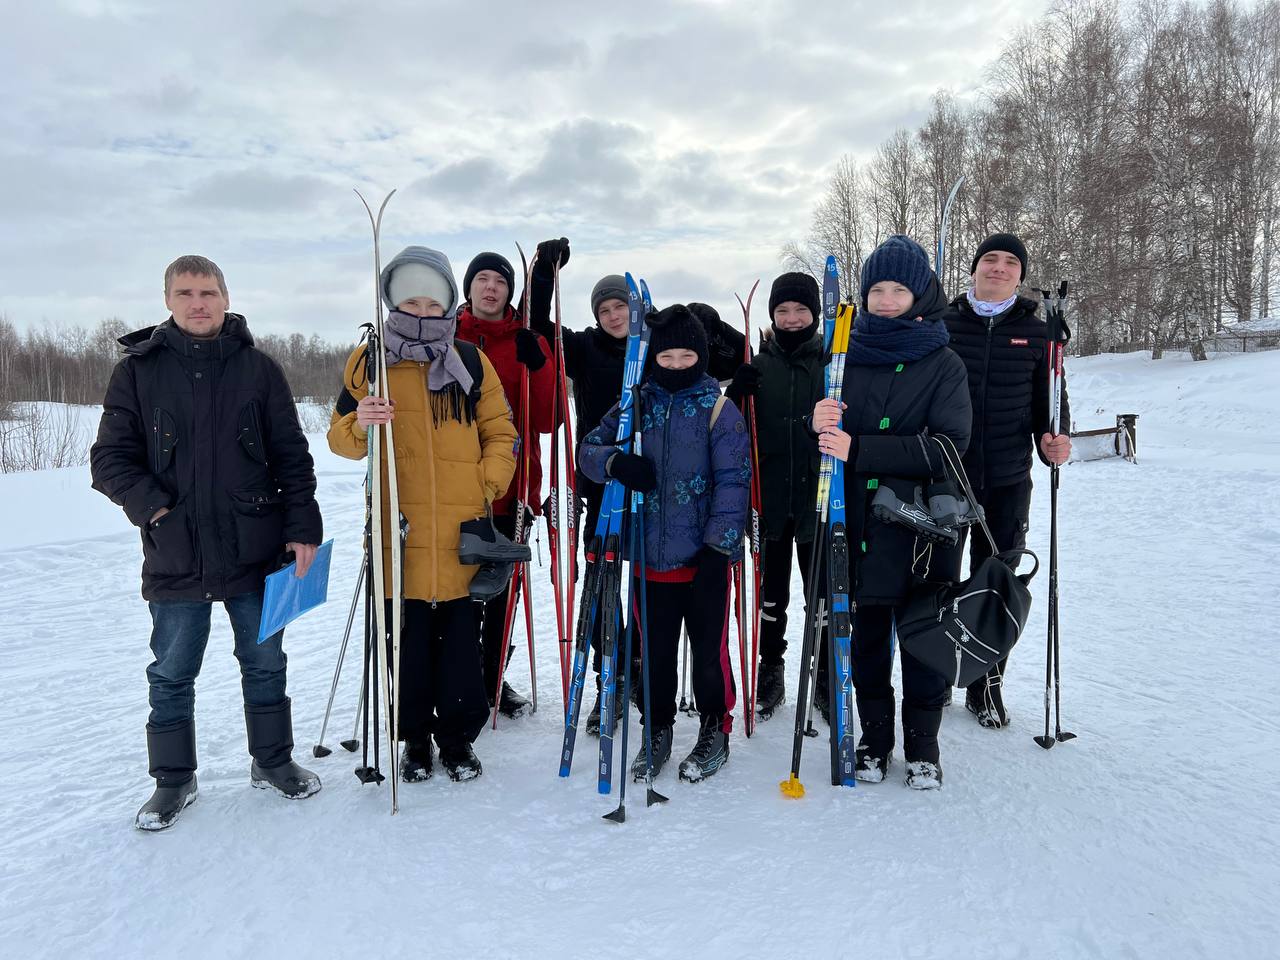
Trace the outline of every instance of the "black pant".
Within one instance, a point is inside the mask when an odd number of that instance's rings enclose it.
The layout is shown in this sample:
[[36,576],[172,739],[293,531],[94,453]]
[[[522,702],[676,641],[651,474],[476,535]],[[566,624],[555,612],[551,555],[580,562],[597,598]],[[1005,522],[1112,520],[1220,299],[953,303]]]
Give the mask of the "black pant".
[[436,604],[416,599],[405,599],[400,648],[400,696],[399,719],[401,740],[423,744],[432,734],[440,747],[454,747],[475,741],[488,715],[488,704],[484,688],[478,643],[478,605],[468,597]]
[[[496,688],[503,645],[506,639],[504,633],[506,610],[510,594],[516,579],[521,575],[517,565],[510,581],[500,594],[484,602],[481,629],[481,642],[483,651],[484,683],[487,696],[491,699]],[[509,538],[514,536],[515,515],[494,515],[493,520],[496,529]],[[510,662],[514,644],[506,651],[506,662]],[[512,635],[516,633],[516,626],[513,622]]]
[[[994,487],[986,490],[974,489],[975,496],[982,506],[998,551],[1024,548],[1029,527],[1029,509],[1033,483],[1030,475],[1016,484]],[[969,543],[970,573],[984,560],[993,555],[990,542],[980,528],[975,526]],[[967,530],[962,528],[957,546],[949,551],[943,568],[951,579],[959,580]],[[1002,678],[1006,664],[1007,658],[992,665],[984,677],[970,685],[971,689],[980,689],[987,679]],[[1016,560],[1012,567],[1018,568]]]
[[[760,659],[762,664],[782,664],[787,647],[786,634],[792,567],[793,552],[799,554],[802,580],[807,597],[810,587],[810,567],[815,541],[795,542],[796,522],[794,518],[788,518],[779,539],[764,539],[762,550],[762,575],[761,584],[762,618],[760,638]],[[806,604],[805,611],[806,618],[810,615]]]
[[[985,490],[975,488],[974,493],[985,512],[986,519],[999,551],[1024,548],[1029,527],[1029,509],[1033,483],[1029,475],[1017,484],[995,487]],[[972,537],[969,545],[970,571],[992,554],[987,537],[978,526],[971,528]],[[950,579],[959,580],[966,536],[971,530],[967,528],[960,530],[960,539],[956,547],[947,551]]]
[[[862,605],[856,610],[853,623],[852,660],[853,683],[859,700],[891,700],[895,696],[891,680],[893,656],[893,620],[896,607],[884,605]],[[949,684],[944,676],[923,664],[905,650],[901,650],[903,705],[928,710],[942,709]]]
[[729,578],[727,574],[722,584],[669,583],[650,581],[646,582],[647,652],[649,659],[650,704],[656,729],[672,725],[676,717],[679,676],[679,653],[682,622],[689,634],[692,680],[695,699],[701,716],[719,718],[721,729],[728,734],[732,728],[732,711],[736,703],[736,687],[730,666],[728,645],[729,609]]

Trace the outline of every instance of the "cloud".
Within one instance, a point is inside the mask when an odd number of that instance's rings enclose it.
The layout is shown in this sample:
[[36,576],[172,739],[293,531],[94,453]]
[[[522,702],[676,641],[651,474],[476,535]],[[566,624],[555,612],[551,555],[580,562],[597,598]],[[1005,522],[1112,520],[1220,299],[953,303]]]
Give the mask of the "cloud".
[[234,0],[206,10],[144,0],[68,0],[28,5],[0,36],[7,95],[0,103],[0,203],[8,229],[0,233],[0,310],[20,325],[53,316],[96,322],[106,308],[139,326],[156,320],[158,275],[174,256],[198,248],[224,266],[237,303],[262,333],[304,329],[344,340],[367,313],[371,295],[369,225],[351,187],[376,196],[399,186],[384,223],[384,249],[416,241],[441,247],[461,266],[476,252],[567,235],[576,251],[563,279],[566,322],[584,326],[589,288],[601,274],[629,268],[648,275],[660,300],[697,298],[736,311],[731,292],[778,271],[777,251],[785,240],[802,237],[833,164],[845,152],[869,156],[895,126],[919,122],[939,85],[970,96],[1006,35],[1042,10],[1045,0],[998,0],[942,6],[922,0],[898,0],[890,13],[873,0],[764,0],[747,4],[653,0],[641,15],[622,2],[416,4],[399,0],[358,5],[342,0],[281,4]]

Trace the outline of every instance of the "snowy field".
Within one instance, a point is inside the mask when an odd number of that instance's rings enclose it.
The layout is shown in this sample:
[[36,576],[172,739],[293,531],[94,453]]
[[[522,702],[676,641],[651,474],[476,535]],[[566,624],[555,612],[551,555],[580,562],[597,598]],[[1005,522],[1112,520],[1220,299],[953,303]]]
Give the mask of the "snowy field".
[[[901,784],[901,750],[885,784],[828,788],[825,741],[806,743],[804,800],[784,800],[776,786],[789,766],[791,717],[782,711],[749,741],[736,729],[728,766],[700,786],[676,782],[674,762],[657,784],[671,803],[646,810],[641,789],[630,791],[624,827],[599,819],[617,803],[594,792],[595,740],[582,735],[572,778],[556,777],[561,715],[553,608],[544,569],[537,577],[539,713],[486,730],[475,746],[486,772],[476,783],[431,782],[402,788],[400,814],[390,817],[388,789],[359,785],[338,740],[351,734],[358,669],[345,672],[324,759],[311,759],[359,560],[362,466],[330,456],[321,434],[313,437],[328,535],[336,538],[330,603],[299,622],[286,637],[299,759],[324,777],[324,791],[298,804],[250,788],[237,668],[220,608],[197,693],[200,799],[169,833],[145,836],[132,828],[133,813],[150,792],[144,737],[149,616],[138,594],[139,541],[119,510],[89,489],[88,467],[0,477],[0,714],[6,747],[0,757],[0,953],[7,957],[567,957],[1255,958],[1280,951],[1280,790],[1276,572],[1280,562],[1280,353],[1223,356],[1197,365],[1183,357],[1108,356],[1068,362],[1073,407],[1079,428],[1112,424],[1116,413],[1138,412],[1138,465],[1112,459],[1065,468],[1060,499],[1064,725],[1080,738],[1044,752],[1031,739],[1042,725],[1045,573],[1034,584],[1038,603],[1005,683],[1013,727],[983,731],[956,698],[940,734],[946,781],[941,793],[912,793]],[[1047,561],[1048,473],[1038,465],[1029,545]],[[678,719],[676,760],[693,745],[697,721]],[[510,679],[528,691],[527,661],[519,650]]]

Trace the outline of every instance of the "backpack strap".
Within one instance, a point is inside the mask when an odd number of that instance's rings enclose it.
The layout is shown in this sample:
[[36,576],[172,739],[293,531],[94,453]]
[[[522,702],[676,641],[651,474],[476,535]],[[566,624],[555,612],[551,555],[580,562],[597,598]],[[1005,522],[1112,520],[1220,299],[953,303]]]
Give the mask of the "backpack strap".
[[728,398],[722,393],[716,401],[711,414],[708,427],[709,431],[713,429]]
[[475,344],[459,339],[454,339],[454,346],[472,378],[473,382],[470,394],[470,399],[473,409],[478,402],[480,398],[484,372],[479,349]]

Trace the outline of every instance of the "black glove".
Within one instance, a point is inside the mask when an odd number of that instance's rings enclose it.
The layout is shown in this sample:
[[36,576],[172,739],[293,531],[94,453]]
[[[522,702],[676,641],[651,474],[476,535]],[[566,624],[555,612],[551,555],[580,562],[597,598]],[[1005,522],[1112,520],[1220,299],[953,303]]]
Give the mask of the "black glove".
[[725,391],[725,395],[729,401],[738,404],[744,397],[754,396],[758,393],[762,372],[751,364],[743,364],[735,371],[732,381]]
[[606,474],[622,483],[626,488],[645,494],[649,493],[657,487],[656,474],[652,462],[640,455],[624,453],[618,453],[611,456],[606,466]]
[[535,269],[543,276],[550,277],[553,273],[553,265],[557,264],[562,270],[570,258],[570,248],[568,239],[562,237],[558,239],[551,239],[540,242],[537,246]]
[[530,329],[523,328],[517,331],[515,338],[515,350],[517,360],[532,372],[539,371],[546,362],[546,357],[541,347],[539,335]]
[[693,581],[693,589],[696,594],[702,595],[704,600],[723,602],[723,590],[727,588],[730,557],[726,554],[705,544],[699,551],[694,561],[696,570]]

